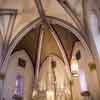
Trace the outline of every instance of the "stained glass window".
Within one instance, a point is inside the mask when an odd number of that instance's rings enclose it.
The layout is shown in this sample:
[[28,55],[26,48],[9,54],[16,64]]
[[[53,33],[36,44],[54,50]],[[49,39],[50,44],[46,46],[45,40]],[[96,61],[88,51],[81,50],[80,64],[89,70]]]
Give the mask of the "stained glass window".
[[17,75],[16,78],[16,87],[15,94],[18,96],[23,96],[24,88],[24,80],[23,76],[19,75]]
[[88,90],[87,83],[85,73],[83,70],[80,70],[80,84],[81,92],[89,91]]

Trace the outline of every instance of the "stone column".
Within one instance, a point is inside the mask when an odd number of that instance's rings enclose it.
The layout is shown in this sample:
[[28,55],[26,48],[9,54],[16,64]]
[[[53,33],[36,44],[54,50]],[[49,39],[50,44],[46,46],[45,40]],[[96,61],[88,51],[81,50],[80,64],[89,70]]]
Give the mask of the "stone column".
[[96,66],[96,71],[98,76],[99,84],[100,86],[100,36],[99,27],[98,18],[95,12],[91,10],[89,10],[87,14],[87,18],[89,31],[89,38],[92,52],[95,60]]

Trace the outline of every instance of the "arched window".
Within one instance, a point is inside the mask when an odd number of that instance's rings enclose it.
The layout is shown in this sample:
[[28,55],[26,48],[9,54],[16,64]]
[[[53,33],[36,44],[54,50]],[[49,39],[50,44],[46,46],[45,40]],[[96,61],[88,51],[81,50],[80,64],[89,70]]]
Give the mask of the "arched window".
[[88,89],[86,77],[84,70],[83,70],[80,68],[79,67],[78,60],[74,58],[76,57],[72,56],[71,65],[71,70],[72,74],[74,77],[78,77],[80,82],[80,89],[82,90],[80,90],[83,96],[84,95],[86,94],[84,93],[88,93]]
[[80,78],[79,76],[80,80],[80,83],[81,93],[85,93],[88,92],[88,88],[87,83],[85,72],[82,70],[80,70]]
[[71,63],[71,71],[73,76],[79,76],[79,68],[78,61],[74,58],[76,57],[72,56]]
[[16,84],[15,95],[23,97],[21,96],[23,96],[24,88],[24,77],[20,75],[17,75],[16,78]]

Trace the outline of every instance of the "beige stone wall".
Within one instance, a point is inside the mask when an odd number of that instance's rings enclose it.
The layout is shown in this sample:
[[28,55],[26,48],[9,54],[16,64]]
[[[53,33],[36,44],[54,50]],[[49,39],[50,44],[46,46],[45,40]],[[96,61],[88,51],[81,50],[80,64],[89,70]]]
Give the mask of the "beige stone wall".
[[[31,100],[32,94],[32,89],[33,83],[34,73],[32,64],[28,56],[24,50],[17,52],[12,55],[9,60],[8,68],[6,74],[5,80],[4,82],[3,97],[7,100],[12,100],[12,96],[14,95],[16,84],[15,86],[16,82],[15,84],[16,80],[16,75],[20,74],[21,75],[24,77],[24,100]],[[26,62],[26,64],[25,69],[22,68],[18,66],[18,59],[19,57],[25,60]]]
[[3,38],[0,32],[0,64],[1,62],[1,55],[2,53],[1,54],[2,50]]
[[[83,48],[83,47],[80,42],[77,42],[75,45],[73,52],[74,50],[73,55],[74,57],[76,53],[79,49],[81,53],[81,58],[78,63],[79,63],[79,69],[85,73],[86,81],[87,81],[87,85],[88,89],[91,94],[91,96],[93,99],[94,100],[99,100],[100,99],[99,94],[100,93],[99,89],[100,87],[99,86],[99,82],[97,76],[96,69],[93,70],[92,71],[88,65],[90,63],[95,63],[93,59],[91,54],[90,53],[87,49],[88,48]],[[81,92],[80,86],[81,85],[77,85],[80,83],[77,83],[77,80],[75,84],[78,84],[76,85],[75,86],[75,87],[80,89],[78,92]],[[74,95],[77,96],[77,94]]]
[[[0,34],[0,62],[1,64],[1,60],[2,48],[3,39],[1,33]],[[2,91],[2,80],[0,80],[0,97],[1,99]]]
[[99,0],[97,0],[97,2],[95,2],[95,0],[93,0],[93,2],[91,2],[91,0],[90,1],[91,3],[91,4],[90,6],[88,2],[87,5],[87,13],[86,11],[87,15],[87,22],[89,30],[88,36],[90,41],[91,49],[91,50],[93,54],[95,59],[94,59],[96,63],[97,67],[97,72],[99,80],[99,84],[100,82],[100,71],[99,73],[100,67],[99,68],[100,64],[100,44],[99,46],[100,42],[100,31],[99,26],[100,28],[99,24],[100,26],[100,15],[99,4]]
[[2,80],[0,80],[0,100],[2,96]]

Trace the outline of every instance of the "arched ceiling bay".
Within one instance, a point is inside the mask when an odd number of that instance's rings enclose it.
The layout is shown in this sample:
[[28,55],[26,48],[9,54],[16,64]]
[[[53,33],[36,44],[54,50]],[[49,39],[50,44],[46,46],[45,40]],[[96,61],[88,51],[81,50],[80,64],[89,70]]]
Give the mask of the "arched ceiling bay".
[[[29,32],[28,32],[26,36],[24,36],[24,38],[19,42],[14,50],[14,52],[22,49],[25,49],[31,58],[33,62],[34,65],[36,62],[38,50],[39,40],[39,35],[40,33],[41,35],[41,31],[39,34],[39,31],[41,28],[39,27],[35,29],[33,29]],[[42,64],[45,59],[50,55],[55,55],[59,57],[59,58],[63,60],[63,58],[60,50],[57,44],[55,39],[52,34],[51,34],[49,30],[46,29],[46,31],[44,28],[43,32],[44,30],[44,34],[43,41],[41,51],[40,63]],[[65,50],[66,55],[68,59],[68,61],[70,60],[73,47],[75,42],[79,40],[69,31],[70,30],[64,28],[59,25],[52,25],[52,26],[58,37],[62,45],[64,50]]]
[[[43,19],[41,16],[41,15],[38,9],[39,7],[39,5],[36,5],[36,1],[41,2],[38,0],[0,0],[0,31],[3,36],[2,36],[4,41],[5,37],[8,37],[8,40],[10,40],[10,41],[6,41],[6,43],[10,44],[16,35],[18,35],[19,32],[36,19],[38,18]],[[47,16],[52,16],[61,19],[66,22],[72,26],[77,30],[79,31],[82,36],[85,35],[84,37],[83,37],[85,41],[90,41],[85,37],[88,37],[87,33],[83,31],[81,32],[79,27],[76,24],[72,17],[73,16],[77,19],[76,17],[78,17],[81,24],[83,26],[84,21],[83,18],[85,15],[83,15],[83,1],[85,0],[41,0],[43,9],[43,12],[40,12],[43,13],[44,11],[45,15],[44,18],[45,20]],[[53,26],[56,32],[57,30],[57,35],[58,35],[61,42],[65,50],[66,54],[68,57],[69,60],[70,58],[71,52],[73,45],[73,43],[77,40],[76,37],[69,35],[68,34],[73,34],[67,30],[65,31],[60,27],[56,25],[55,27],[53,24]],[[22,47],[26,49],[29,53],[29,54],[32,58],[33,62],[35,61],[35,57],[34,54],[37,54],[32,52],[37,50],[37,49],[35,45],[37,45],[38,40],[34,40],[37,39],[38,39],[38,33],[34,31],[31,31],[30,34],[32,36],[26,36],[21,40],[23,40],[18,48],[18,49],[22,49]],[[55,42],[51,35],[51,40],[54,41],[54,43],[51,47],[54,46],[54,48],[53,52],[51,53],[55,53],[54,51],[58,52],[58,53],[55,54],[61,57],[61,55],[59,52],[59,51],[58,47]],[[9,22],[9,18],[13,19],[11,18],[13,17],[8,17],[12,15],[12,14],[11,15],[12,10],[17,11],[16,16],[15,15],[15,14],[12,16],[15,16],[15,19],[11,21],[15,21],[10,23]],[[45,59],[45,55],[47,56],[48,54],[49,53],[45,54],[44,55],[44,51],[46,52],[48,51],[43,50],[42,49],[43,53],[42,53],[43,55],[42,60]],[[87,0],[86,2],[88,6],[88,2],[90,5],[93,4],[89,2],[93,1],[95,0]],[[71,14],[72,15],[68,14],[68,10],[70,7]],[[7,13],[3,14],[2,11],[7,11]],[[12,24],[12,28],[10,29],[8,29],[11,24]],[[50,45],[45,43],[47,42],[44,42],[45,46]],[[63,2],[64,6],[62,6],[61,2]],[[45,37],[48,39],[49,35]],[[32,40],[28,38],[31,37],[32,39]],[[65,8],[68,8],[66,11]],[[82,27],[83,29],[84,31],[84,27]],[[33,37],[33,33],[35,34]],[[49,48],[51,48],[50,47],[46,47]],[[31,48],[32,45],[32,50]],[[55,50],[57,49],[58,51]],[[93,6],[89,6],[91,7]],[[67,36],[66,35],[67,32]],[[47,41],[46,39],[45,41]],[[24,43],[25,41],[25,45]],[[90,42],[86,42],[88,43]],[[70,46],[69,44],[70,42]],[[27,43],[27,47],[26,45]],[[41,7],[40,8],[41,10]],[[8,30],[10,31],[7,31]],[[29,42],[26,42],[27,41]]]
[[55,24],[57,25],[53,25],[53,27],[55,30],[57,34],[58,35],[61,42],[66,52],[67,56],[69,60],[71,59],[71,55],[73,48],[74,45],[77,40],[78,42],[78,39],[74,36],[72,32],[71,32],[65,28],[61,27],[62,26]]
[[31,59],[34,65],[34,62],[36,62],[37,51],[37,47],[38,43],[39,33],[40,27],[35,28],[37,29],[33,29],[29,32],[28,33],[27,35],[23,37],[21,41],[20,41],[16,47],[13,52],[18,51],[23,49],[27,52]]
[[52,35],[48,30],[45,30],[44,35],[42,48],[41,55],[41,64],[49,55],[53,55],[51,54],[58,56],[63,60],[62,55],[56,42],[56,41]]

